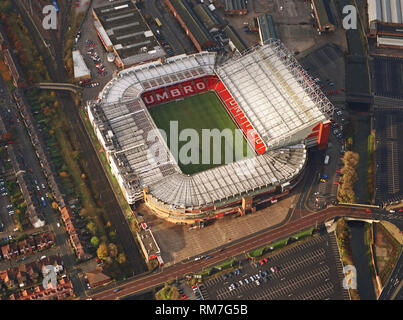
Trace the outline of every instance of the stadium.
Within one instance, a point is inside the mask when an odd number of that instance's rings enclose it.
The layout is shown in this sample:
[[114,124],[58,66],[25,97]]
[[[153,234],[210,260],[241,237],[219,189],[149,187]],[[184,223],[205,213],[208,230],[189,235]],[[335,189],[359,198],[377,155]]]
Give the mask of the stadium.
[[[97,100],[87,102],[86,111],[97,137],[105,152],[113,174],[117,179],[123,193],[130,205],[142,200],[156,215],[173,223],[199,226],[210,220],[231,214],[244,214],[255,211],[256,206],[263,203],[273,203],[291,191],[301,179],[307,160],[307,148],[315,146],[326,148],[330,129],[330,117],[333,113],[333,106],[292,55],[279,41],[271,40],[221,64],[217,63],[216,53],[207,52],[176,56],[160,61],[137,66],[121,71],[100,92]],[[168,147],[169,143],[159,130],[172,120],[177,120],[180,126],[193,126],[197,132],[202,122],[207,128],[216,126],[221,130],[228,127],[241,131],[248,148],[254,151],[253,156],[230,162],[206,167],[183,167]],[[158,150],[158,156],[149,157],[151,149]]]

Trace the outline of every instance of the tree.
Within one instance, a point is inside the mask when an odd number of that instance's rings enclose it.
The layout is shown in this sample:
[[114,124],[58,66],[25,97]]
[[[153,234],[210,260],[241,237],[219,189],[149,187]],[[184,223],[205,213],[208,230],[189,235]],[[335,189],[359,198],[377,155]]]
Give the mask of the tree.
[[118,253],[118,249],[116,245],[114,243],[110,243],[108,247],[109,255],[113,258],[117,257]]
[[97,228],[94,222],[92,221],[87,224],[87,229],[95,236],[97,233]]
[[126,258],[125,254],[124,253],[120,253],[118,256],[117,261],[119,264],[123,264],[127,261]]
[[92,245],[96,248],[98,247],[100,241],[98,237],[97,236],[93,236],[90,241]]
[[115,240],[116,242],[116,233],[114,231],[110,231],[112,232],[109,232],[109,239],[114,242]]
[[87,209],[83,208],[82,208],[79,213],[80,216],[82,217],[87,215],[88,213]]
[[98,248],[97,251],[97,255],[100,259],[105,260],[108,256],[108,248],[106,244],[105,243],[101,243]]

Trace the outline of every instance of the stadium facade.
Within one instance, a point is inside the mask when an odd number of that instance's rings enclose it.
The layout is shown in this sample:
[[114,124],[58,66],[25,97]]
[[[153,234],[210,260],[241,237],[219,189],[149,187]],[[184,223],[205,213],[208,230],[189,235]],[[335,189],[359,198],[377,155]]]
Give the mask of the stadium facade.
[[[172,57],[163,62],[150,63],[123,70],[103,88],[96,101],[89,102],[86,108],[87,113],[98,139],[106,153],[112,172],[117,179],[125,197],[130,204],[142,200],[158,216],[174,223],[196,225],[228,214],[253,212],[259,203],[274,202],[291,191],[300,180],[307,161],[307,148],[314,146],[326,147],[330,128],[329,118],[333,111],[333,106],[294,58],[279,41],[270,41],[262,46],[255,47],[239,57],[217,66],[215,53],[206,52]],[[149,138],[150,133],[158,131],[148,111],[149,107],[208,91],[214,91],[239,129],[256,153],[255,157],[244,159],[190,175],[182,173],[162,136],[157,133],[151,142]],[[156,147],[164,157],[150,157],[149,150]]]

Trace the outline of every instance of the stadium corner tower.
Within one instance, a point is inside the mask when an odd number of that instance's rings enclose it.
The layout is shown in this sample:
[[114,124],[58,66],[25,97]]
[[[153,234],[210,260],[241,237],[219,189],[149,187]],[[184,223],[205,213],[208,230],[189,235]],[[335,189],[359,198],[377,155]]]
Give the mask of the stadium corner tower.
[[[307,148],[315,146],[326,147],[330,130],[330,117],[333,112],[333,106],[292,55],[279,41],[271,41],[217,66],[215,53],[206,52],[171,57],[162,62],[154,62],[129,68],[118,73],[101,91],[97,100],[87,103],[86,111],[97,137],[106,153],[113,174],[117,179],[123,193],[129,204],[142,200],[159,217],[173,223],[201,226],[210,220],[234,213],[242,215],[249,212],[254,212],[257,205],[267,202],[273,203],[291,191],[301,179],[307,160]],[[189,175],[182,172],[162,137],[158,141],[160,149],[166,151],[166,161],[162,162],[147,157],[151,144],[147,139],[149,132],[157,128],[148,110],[153,106],[207,92],[213,91],[255,152],[256,156]]]

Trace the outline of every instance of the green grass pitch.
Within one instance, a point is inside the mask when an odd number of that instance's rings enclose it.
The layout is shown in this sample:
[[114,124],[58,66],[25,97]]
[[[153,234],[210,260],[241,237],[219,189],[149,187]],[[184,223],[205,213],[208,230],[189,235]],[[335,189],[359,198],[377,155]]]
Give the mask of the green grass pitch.
[[[220,162],[214,161],[213,143],[213,139],[210,139],[209,143],[204,142],[205,148],[210,147],[210,160],[206,163],[202,163],[203,146],[202,139],[202,129],[217,129],[221,131],[227,128],[231,130],[233,138],[237,127],[214,92],[208,92],[202,94],[156,106],[150,108],[149,111],[157,127],[165,131],[167,135],[167,144],[171,149],[170,132],[170,121],[178,121],[178,130],[179,134],[185,129],[193,129],[197,131],[199,139],[198,146],[199,160],[195,163],[185,164],[178,160],[176,155],[174,155],[183,173],[188,174],[192,174],[222,165],[253,154],[253,152],[245,139],[243,137],[242,147],[233,149],[235,137],[231,142],[221,137],[221,151]],[[182,149],[191,139],[189,136],[186,141],[179,141],[178,144],[179,155],[181,150],[186,150],[186,147]],[[225,158],[226,152],[232,152],[232,161]],[[192,151],[189,150],[186,154],[190,156]]]

